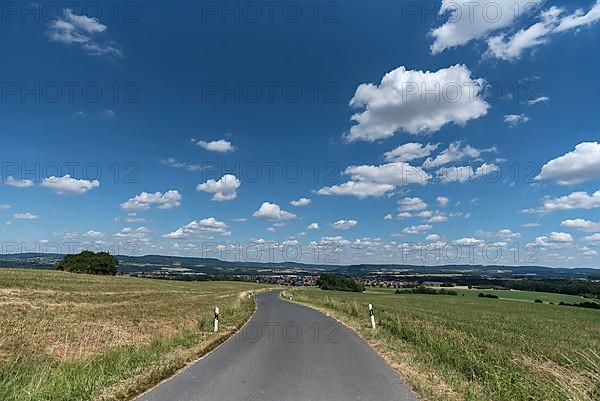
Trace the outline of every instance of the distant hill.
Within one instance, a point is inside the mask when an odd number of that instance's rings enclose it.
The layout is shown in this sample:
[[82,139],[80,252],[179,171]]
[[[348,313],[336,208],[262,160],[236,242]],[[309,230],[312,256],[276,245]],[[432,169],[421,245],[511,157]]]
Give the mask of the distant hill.
[[[273,263],[249,262],[233,262],[210,258],[183,257],[159,255],[147,255],[143,256],[118,256],[120,272],[126,274],[139,273],[144,274],[163,271],[171,271],[182,274],[223,275],[315,274],[326,272],[363,276],[375,274],[389,276],[416,275],[454,275],[500,277],[530,276],[546,278],[562,277],[587,278],[591,276],[600,278],[600,269],[584,268],[555,268],[540,266],[467,265],[442,265],[434,266],[379,264],[337,265],[315,264],[307,264],[291,262]],[[15,267],[52,269],[65,255],[57,254],[21,253],[0,255],[0,268]]]

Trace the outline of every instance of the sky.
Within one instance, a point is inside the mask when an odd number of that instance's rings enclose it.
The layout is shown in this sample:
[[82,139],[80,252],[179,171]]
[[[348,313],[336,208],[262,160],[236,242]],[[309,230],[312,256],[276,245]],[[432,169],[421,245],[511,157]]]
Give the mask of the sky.
[[5,52],[0,65],[0,128],[1,136],[0,229],[1,253],[40,252],[68,253],[90,248],[125,255],[156,254],[221,258],[226,260],[325,263],[456,264],[472,263],[600,268],[600,117],[598,113],[599,79],[600,1],[387,1],[201,1],[173,5],[166,2],[5,2],[0,11],[0,43]]

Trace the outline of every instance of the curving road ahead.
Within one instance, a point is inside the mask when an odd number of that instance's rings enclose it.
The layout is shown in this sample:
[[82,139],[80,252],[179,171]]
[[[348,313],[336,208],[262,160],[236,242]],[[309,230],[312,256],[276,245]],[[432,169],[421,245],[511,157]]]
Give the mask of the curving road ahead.
[[381,401],[418,400],[400,377],[362,339],[339,323],[314,310],[281,300],[276,291],[257,296],[257,312],[244,328],[215,351],[141,397],[137,401],[359,401]]

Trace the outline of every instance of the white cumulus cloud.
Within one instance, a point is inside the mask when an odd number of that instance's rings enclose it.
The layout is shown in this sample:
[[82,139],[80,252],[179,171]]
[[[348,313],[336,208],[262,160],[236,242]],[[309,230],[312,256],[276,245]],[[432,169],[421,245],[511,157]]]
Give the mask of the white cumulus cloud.
[[132,213],[128,213],[127,215],[124,219],[125,222],[130,223],[140,223],[145,222],[145,219],[138,216],[136,212],[130,212]]
[[351,244],[351,242],[341,236],[325,236],[327,237],[322,237],[320,241],[320,245],[334,246],[341,247],[347,246]]
[[144,226],[137,227],[139,228],[126,227],[114,234],[114,237],[119,240],[140,242],[143,243],[149,243],[151,239],[148,235],[151,231],[150,229]]
[[405,227],[402,231],[403,234],[419,234],[426,231],[431,230],[432,226],[428,224],[425,224],[421,225],[417,225]]
[[383,154],[387,162],[406,162],[417,159],[423,158],[429,156],[432,152],[436,150],[439,144],[431,144],[429,143],[425,145],[420,143],[408,143],[401,145],[394,149]]
[[226,174],[217,181],[211,179],[204,183],[198,185],[196,189],[200,191],[208,192],[213,194],[212,201],[227,201],[236,199],[237,195],[237,189],[241,186],[239,179],[234,175]]
[[[427,209],[428,205],[421,198],[417,197],[406,197],[399,201],[398,202],[399,208],[397,209],[401,212],[406,212],[421,211]],[[409,215],[405,217],[410,217]]]
[[[398,131],[404,131],[413,134],[438,132],[445,124],[453,123],[463,126],[469,121],[484,116],[490,106],[482,97],[485,83],[483,79],[471,79],[471,72],[465,65],[455,65],[435,72],[415,70],[408,70],[403,66],[386,74],[378,85],[370,83],[359,85],[350,103],[352,107],[364,109],[351,117],[356,123],[345,136],[348,141],[362,140],[371,142],[391,137]],[[431,95],[432,91],[437,92],[436,96]]]
[[235,149],[231,142],[227,140],[223,139],[211,141],[207,141],[191,139],[195,144],[209,151],[221,153],[226,153],[234,151]]
[[598,1],[586,12],[580,9],[568,15],[564,15],[565,9],[557,6],[553,6],[539,14],[539,21],[526,28],[520,30],[510,36],[504,33],[491,37],[488,41],[488,50],[485,55],[509,61],[518,60],[526,50],[535,48],[545,43],[549,42],[552,36],[558,34],[582,27],[592,25],[600,20],[600,1]]
[[411,184],[418,184],[425,185],[432,176],[419,167],[416,167],[404,162],[393,162],[378,166],[370,165],[349,166],[343,173],[349,175],[352,180],[338,185],[328,187],[324,187],[318,190],[316,194],[327,195],[348,195],[357,197],[361,199],[368,197],[380,197],[392,191],[398,187]]
[[523,212],[530,213],[535,213],[544,214],[557,211],[580,209],[591,209],[600,207],[600,189],[590,195],[587,192],[581,191],[574,192],[570,194],[555,198],[549,197],[544,198],[540,207],[533,209],[527,209]]
[[90,230],[83,234],[84,237],[95,239],[100,239],[104,238],[105,234],[101,232],[92,230]]
[[528,100],[527,103],[528,105],[532,105],[549,102],[550,98],[546,96],[541,96],[536,98]]
[[444,24],[432,30],[431,35],[435,39],[430,49],[434,55],[450,48],[463,45],[473,40],[485,37],[492,32],[512,25],[525,13],[531,12],[532,8],[541,2],[541,0],[483,0],[475,2],[467,0],[442,0],[439,12],[440,16],[447,16],[448,18]]
[[500,229],[496,234],[497,237],[503,239],[517,239],[521,237],[521,234],[517,232],[513,232],[512,230],[508,229]]
[[541,173],[535,178],[538,180],[550,179],[556,181],[558,184],[565,185],[577,184],[594,179],[600,178],[600,143],[596,142],[584,142],[575,146],[575,149],[546,163],[542,168]]
[[510,128],[514,128],[518,126],[519,124],[524,123],[529,121],[530,119],[527,115],[523,114],[509,114],[504,116],[504,122],[508,124]]
[[361,182],[350,181],[337,185],[324,187],[315,192],[320,195],[354,196],[363,199],[369,197],[380,197],[395,189],[394,185],[386,184],[377,184],[377,183],[361,181]]
[[286,211],[281,209],[279,205],[272,203],[268,202],[264,202],[257,211],[254,212],[253,216],[259,218],[272,221],[281,221],[290,220],[298,217],[292,213]]
[[170,209],[179,206],[182,198],[180,194],[177,190],[170,190],[164,193],[159,192],[151,193],[143,192],[136,196],[121,204],[121,208],[125,210],[148,210],[153,205],[160,209]]
[[195,220],[180,228],[170,233],[163,235],[164,238],[175,239],[186,238],[192,236],[200,236],[214,234],[219,234],[223,236],[228,236],[231,234],[228,228],[227,224],[212,217],[197,221]]
[[185,169],[189,171],[197,171],[201,170],[203,166],[201,165],[190,164],[186,163],[180,162],[173,158],[168,158],[166,159],[162,159],[161,158],[160,163],[171,167]]
[[448,147],[441,152],[434,158],[427,158],[423,164],[423,168],[435,168],[458,161],[466,159],[479,159],[483,153],[494,153],[497,151],[495,147],[481,149],[473,147],[467,144],[465,145],[460,141],[449,143]]
[[440,235],[436,234],[430,234],[424,239],[429,242],[433,242],[440,241],[441,239]]
[[48,24],[47,35],[50,41],[77,46],[84,50],[87,54],[97,56],[122,57],[122,52],[114,42],[105,37],[107,26],[103,24],[96,18],[75,14],[72,9],[67,8],[63,12],[62,16]]
[[427,223],[437,223],[444,222],[448,221],[448,217],[445,213],[437,211],[429,219],[428,217]]
[[339,220],[331,224],[332,229],[347,230],[351,228],[352,228],[358,224],[358,221],[350,219],[351,220]]
[[588,236],[584,237],[583,240],[591,243],[600,245],[600,233],[595,233],[595,234]]
[[464,237],[453,241],[456,245],[463,246],[479,246],[484,245],[485,241],[471,237]]
[[572,243],[574,241],[572,235],[568,233],[558,232],[551,232],[550,234],[543,236],[537,237],[535,241],[535,245],[536,244],[543,247],[551,247],[562,246],[566,244]]
[[100,186],[100,182],[97,180],[92,180],[78,179],[72,178],[69,174],[62,177],[58,177],[52,176],[44,179],[40,185],[42,187],[48,188],[59,194],[83,194],[91,190]]
[[16,219],[25,220],[34,220],[38,219],[38,215],[33,214],[28,212],[24,213],[17,213],[12,216]]
[[388,184],[396,187],[413,184],[425,185],[432,176],[419,167],[416,167],[404,162],[393,162],[378,166],[372,165],[368,165],[350,166],[345,170],[345,174],[350,175],[354,181],[372,182],[379,184]]
[[445,207],[447,206],[449,202],[449,198],[448,198],[444,196],[438,196],[436,199],[437,202],[440,207]]
[[485,163],[473,170],[472,166],[459,166],[443,167],[437,171],[438,179],[443,183],[462,183],[500,171],[500,168],[496,165],[492,163]]
[[16,179],[12,176],[8,176],[5,183],[10,186],[12,186],[20,188],[25,188],[32,187],[34,184],[32,180],[26,179]]
[[600,222],[596,222],[579,218],[577,219],[568,219],[561,222],[561,226],[564,227],[586,232],[600,232]]
[[301,199],[294,200],[290,202],[291,205],[297,207],[302,207],[307,206],[312,203],[311,199],[307,198],[299,198]]

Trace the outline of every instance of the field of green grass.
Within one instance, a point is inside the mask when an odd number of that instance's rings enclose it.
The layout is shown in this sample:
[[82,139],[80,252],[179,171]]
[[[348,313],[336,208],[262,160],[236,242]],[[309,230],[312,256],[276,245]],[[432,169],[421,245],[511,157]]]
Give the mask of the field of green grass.
[[533,302],[536,300],[540,300],[546,303],[555,303],[557,304],[561,302],[572,303],[579,303],[589,301],[591,302],[595,300],[579,296],[564,294],[540,292],[511,290],[489,290],[467,289],[457,289],[449,288],[459,293],[459,295],[465,294],[465,296],[472,296],[477,297],[479,293],[496,295],[501,299]]
[[[430,287],[432,288],[439,289],[443,288],[457,292],[460,297],[461,295],[477,297],[479,293],[496,295],[501,299],[521,301],[528,301],[533,302],[536,300],[540,300],[546,303],[555,303],[557,304],[561,302],[571,303],[592,302],[600,302],[599,300],[591,299],[579,296],[564,294],[541,292],[528,291],[510,290],[473,289],[450,287]],[[395,289],[389,288],[367,288],[367,292],[382,294],[391,294],[395,292]]]
[[[600,401],[600,311],[531,302],[517,302],[507,299],[483,299],[477,297],[478,291],[472,296],[440,296],[409,294],[395,294],[389,290],[377,290],[364,293],[346,293],[313,289],[295,289],[293,300],[322,310],[339,319],[358,332],[382,354],[401,374],[425,401],[459,400],[484,401]],[[374,332],[370,327],[368,309],[369,302],[374,305],[378,327]],[[539,293],[533,299],[541,299]]]
[[[248,283],[218,282],[182,282],[120,277],[103,277],[48,271],[0,269],[0,401],[48,401],[127,400],[167,377],[221,343],[249,318],[255,307],[254,299],[247,292],[261,290],[264,286]],[[220,332],[217,336],[213,332],[214,306],[220,306]]]

